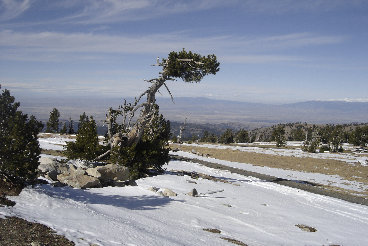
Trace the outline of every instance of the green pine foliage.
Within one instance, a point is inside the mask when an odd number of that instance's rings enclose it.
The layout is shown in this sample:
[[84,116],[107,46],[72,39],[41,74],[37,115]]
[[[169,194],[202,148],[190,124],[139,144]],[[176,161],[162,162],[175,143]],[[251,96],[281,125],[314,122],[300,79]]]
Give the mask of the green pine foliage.
[[75,133],[74,128],[74,122],[70,117],[69,119],[68,134],[74,134]]
[[241,129],[236,133],[235,137],[235,141],[238,143],[248,143],[250,139],[249,140],[249,135],[248,131],[244,130],[245,129]]
[[58,110],[59,109],[54,108],[53,109],[50,113],[49,119],[47,123],[46,130],[46,132],[51,133],[58,133],[59,131],[59,122],[60,114]]
[[[176,78],[180,78],[186,82],[200,82],[204,76],[211,74],[216,74],[219,70],[219,64],[215,55],[202,56],[196,53],[188,52],[184,49],[179,52],[170,52],[167,59],[163,59],[164,69],[166,72],[166,76]],[[192,60],[189,62],[182,62],[183,58],[185,60]]]
[[110,157],[110,162],[120,164],[129,167],[132,179],[136,179],[142,177],[147,173],[150,168],[159,171],[163,171],[162,166],[169,161],[169,153],[168,142],[170,138],[170,122],[165,120],[162,115],[158,115],[157,111],[154,120],[151,124],[144,129],[144,134],[142,140],[132,146],[122,147],[118,146],[114,148]]
[[272,138],[275,142],[276,140],[276,145],[277,147],[281,147],[286,145],[285,136],[285,131],[283,126],[280,125],[275,128],[274,129],[272,133]]
[[84,123],[88,121],[88,117],[84,111],[82,115],[80,115],[80,118],[78,126],[78,132],[80,127],[81,128]]
[[232,130],[230,129],[228,129],[220,136],[219,141],[219,142],[223,144],[227,144],[234,143],[234,134]]
[[106,147],[99,145],[96,123],[92,117],[88,117],[80,127],[78,133],[76,137],[76,141],[67,143],[65,153],[68,159],[80,159],[92,161],[106,150]]
[[36,120],[34,116],[30,116],[29,120],[27,115],[18,110],[19,104],[15,99],[8,90],[4,90],[0,96],[0,172],[4,177],[4,175],[12,181],[19,182],[31,181],[36,177],[37,173],[36,171],[39,164],[40,147],[38,142],[37,135],[42,128],[42,123]]
[[361,146],[364,147],[368,145],[368,125],[364,125],[366,126],[359,127],[359,126],[350,134],[349,138],[349,142],[357,146]]
[[304,135],[306,135],[302,128],[299,125],[297,128],[292,130],[291,133],[291,139],[289,140],[296,141],[301,141],[305,140],[306,136]]
[[66,122],[64,122],[62,129],[60,131],[61,134],[66,134],[68,129],[67,128]]

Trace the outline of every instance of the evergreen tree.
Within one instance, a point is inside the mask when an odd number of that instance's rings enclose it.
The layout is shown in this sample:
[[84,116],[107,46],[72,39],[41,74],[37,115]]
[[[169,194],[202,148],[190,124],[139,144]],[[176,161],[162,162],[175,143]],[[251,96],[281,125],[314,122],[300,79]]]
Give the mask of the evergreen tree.
[[5,89],[0,96],[0,173],[2,177],[12,182],[18,182],[22,183],[26,181],[34,179],[36,177],[40,150],[37,135],[42,128],[42,123],[36,120],[34,116],[30,116],[29,120],[27,115],[18,110],[20,104],[16,102],[14,97],[10,95],[9,91]]
[[301,141],[305,140],[305,134],[301,127],[300,126],[298,127],[297,128],[292,130],[291,133],[291,139],[294,141]]
[[60,131],[61,134],[66,134],[68,129],[67,130],[66,122],[64,122],[62,129]]
[[274,129],[272,133],[272,138],[275,142],[276,140],[276,145],[277,147],[281,147],[286,145],[285,136],[285,131],[283,126],[280,125],[275,128]]
[[365,147],[368,143],[368,125],[361,127],[357,126],[354,131],[350,134],[349,138],[349,142],[355,145],[356,146],[360,146]]
[[58,110],[59,109],[54,108],[50,113],[49,120],[48,119],[47,125],[46,132],[51,133],[55,133],[59,132],[59,120],[60,114]]
[[93,160],[101,154],[104,150],[103,146],[100,146],[98,141],[97,128],[96,123],[92,117],[87,117],[86,119],[80,127],[78,133],[76,137],[76,142],[68,142],[66,148],[65,152],[66,156],[70,159],[74,159]]
[[248,131],[244,130],[245,129],[241,129],[236,133],[235,140],[238,143],[245,143],[249,142],[249,136]]
[[218,141],[218,137],[213,133],[212,133],[209,135],[208,142],[213,143],[217,143]]
[[220,136],[219,141],[220,143],[227,144],[234,143],[234,135],[231,129],[228,129]]
[[74,128],[74,123],[72,119],[70,117],[69,120],[69,125],[68,129],[69,127],[68,134],[74,134],[75,133]]
[[110,159],[111,163],[117,163],[129,167],[131,174],[131,178],[134,179],[144,176],[148,169],[152,168],[158,171],[163,171],[162,166],[169,161],[169,155],[168,141],[170,138],[170,122],[165,120],[162,114],[158,115],[158,105],[156,105],[157,109],[155,118],[150,125],[146,127],[141,141],[132,146],[116,146],[113,150]]
[[343,133],[342,126],[340,125],[334,127],[330,134],[329,142],[330,146],[330,150],[333,152],[342,152],[343,150],[342,146],[343,138]]
[[210,135],[208,131],[206,130],[205,130],[202,137],[201,137],[200,141],[203,142],[209,142],[209,139]]
[[82,115],[80,115],[80,117],[78,127],[78,132],[80,127],[81,129],[81,127],[84,123],[88,121],[88,117],[84,111]]

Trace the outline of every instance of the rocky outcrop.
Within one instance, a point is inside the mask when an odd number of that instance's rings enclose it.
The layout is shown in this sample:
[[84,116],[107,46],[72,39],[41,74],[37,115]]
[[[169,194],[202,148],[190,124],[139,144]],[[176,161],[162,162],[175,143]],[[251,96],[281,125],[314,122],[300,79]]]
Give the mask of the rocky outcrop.
[[40,164],[38,168],[41,175],[48,179],[53,181],[60,186],[60,183],[76,188],[86,189],[87,188],[93,188],[105,186],[121,186],[128,185],[132,182],[128,182],[130,173],[128,168],[114,164],[110,164],[97,166],[96,164],[79,161],[70,161],[65,163],[49,157],[40,157]]

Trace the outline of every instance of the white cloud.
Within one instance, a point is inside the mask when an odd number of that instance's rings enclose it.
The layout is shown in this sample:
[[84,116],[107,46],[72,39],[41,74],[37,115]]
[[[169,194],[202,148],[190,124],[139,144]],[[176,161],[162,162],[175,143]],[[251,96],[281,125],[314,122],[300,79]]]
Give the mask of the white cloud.
[[301,61],[306,60],[299,57],[292,56],[278,55],[235,55],[233,56],[226,56],[222,57],[221,61],[223,62],[232,63],[248,63],[257,64],[268,63],[289,62]]
[[30,6],[30,0],[0,0],[0,21],[3,21],[13,19],[17,17],[27,10]]
[[341,8],[356,8],[367,2],[364,0],[303,0],[299,1],[291,0],[244,0],[240,2],[245,11],[249,12],[264,13],[283,14],[287,13],[308,12],[322,12],[330,11]]
[[[276,62],[305,60],[306,58],[289,56],[281,53],[287,51],[292,48],[301,48],[319,45],[323,45],[334,44],[342,42],[345,38],[337,36],[328,36],[305,33],[296,33],[276,36],[251,38],[247,37],[225,36],[218,36],[201,38],[197,37],[191,37],[183,33],[173,33],[138,36],[111,35],[87,33],[75,33],[43,32],[33,33],[8,31],[0,31],[0,49],[2,50],[0,58],[4,60],[22,60],[61,61],[61,59],[77,59],[81,60],[90,59],[98,59],[102,57],[102,54],[156,54],[154,55],[166,54],[172,50],[179,50],[184,47],[189,50],[204,53],[214,53],[218,55],[220,60],[223,60],[240,63],[253,63]],[[275,52],[282,54],[274,55]]]
[[[48,19],[48,24],[52,23],[59,24],[65,23],[70,24],[104,24],[128,21],[146,20],[162,16],[191,12],[215,8],[218,7],[231,5],[238,2],[238,0],[229,0],[225,1],[217,0],[177,0],[173,1],[163,0],[83,0],[60,0],[56,1],[36,0],[32,0],[33,6],[42,5],[44,11],[58,9],[59,16],[57,17]],[[31,23],[34,24],[45,24],[41,22],[39,23]]]

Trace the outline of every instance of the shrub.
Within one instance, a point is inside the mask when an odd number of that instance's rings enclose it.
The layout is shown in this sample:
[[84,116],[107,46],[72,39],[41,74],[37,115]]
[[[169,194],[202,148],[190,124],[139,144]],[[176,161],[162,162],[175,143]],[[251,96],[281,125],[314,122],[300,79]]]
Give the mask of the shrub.
[[2,175],[15,182],[24,182],[33,180],[36,176],[40,151],[37,135],[43,126],[41,122],[37,121],[33,115],[28,119],[27,115],[18,110],[19,104],[15,99],[8,90],[4,90],[0,96],[0,171]]

